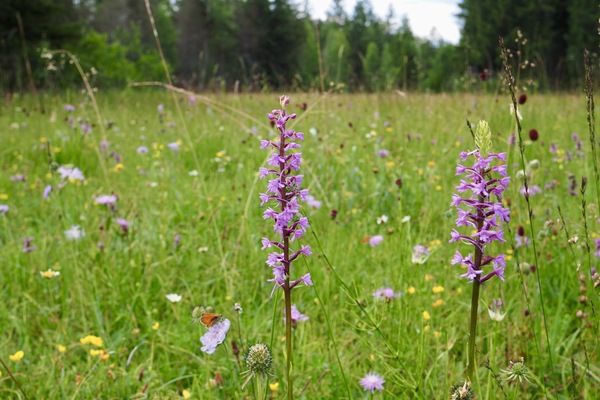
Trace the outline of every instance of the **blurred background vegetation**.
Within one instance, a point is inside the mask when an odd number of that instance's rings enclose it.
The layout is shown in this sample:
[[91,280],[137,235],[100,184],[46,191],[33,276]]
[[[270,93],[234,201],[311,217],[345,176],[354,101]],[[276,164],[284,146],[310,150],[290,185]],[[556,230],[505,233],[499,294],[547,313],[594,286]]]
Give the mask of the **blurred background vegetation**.
[[[532,83],[529,87],[538,90],[568,90],[580,87],[583,77],[583,49],[590,50],[593,64],[598,64],[598,25],[599,9],[597,0],[462,0],[460,4],[461,40],[456,46],[439,39],[422,39],[414,36],[406,19],[400,24],[393,24],[394,16],[392,11],[383,19],[376,17],[369,0],[359,0],[350,15],[345,12],[341,0],[335,0],[326,20],[315,20],[307,11],[306,2],[282,0],[149,0],[167,62],[176,84],[197,91],[218,91],[321,90],[350,92],[394,90],[411,91],[464,91],[499,86],[495,78],[501,69],[497,37],[503,36],[512,51],[515,67],[522,71],[521,79]],[[93,84],[105,88],[120,88],[133,81],[165,79],[149,20],[144,0],[1,0],[0,5],[0,90],[6,93],[28,90],[33,83],[38,89],[51,90],[81,86],[81,80],[66,58],[45,59],[41,57],[45,49],[66,49],[76,54]]]

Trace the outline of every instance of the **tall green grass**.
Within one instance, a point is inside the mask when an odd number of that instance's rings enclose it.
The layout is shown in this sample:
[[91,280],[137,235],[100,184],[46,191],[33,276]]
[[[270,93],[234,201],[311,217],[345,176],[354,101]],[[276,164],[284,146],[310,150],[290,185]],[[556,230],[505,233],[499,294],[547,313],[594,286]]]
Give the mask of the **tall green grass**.
[[[161,90],[135,88],[128,91],[96,94],[110,147],[122,157],[122,169],[110,155],[99,153],[100,127],[93,126],[92,137],[68,126],[64,103],[77,105],[73,116],[94,124],[97,118],[87,96],[74,92],[39,96],[45,112],[36,108],[34,98],[15,96],[0,107],[0,204],[7,204],[11,210],[0,218],[1,301],[0,306],[0,354],[29,398],[180,398],[187,389],[193,398],[244,398],[252,392],[242,389],[243,354],[252,343],[273,341],[274,370],[269,391],[275,399],[285,394],[283,302],[271,294],[270,272],[259,242],[272,228],[262,217],[258,193],[265,190],[255,171],[266,161],[257,139],[271,134],[265,113],[277,107],[277,95],[217,95],[210,107],[200,101],[192,107],[184,96],[177,95],[190,136],[189,141],[171,95]],[[521,168],[518,150],[508,144],[514,125],[508,96],[352,95],[325,96],[293,94],[290,110],[300,114],[294,129],[307,135],[302,147],[304,182],[323,205],[318,209],[305,208],[316,236],[307,235],[304,241],[312,246],[315,255],[295,267],[310,270],[316,287],[295,290],[294,302],[310,319],[295,328],[294,375],[296,395],[301,398],[367,398],[357,381],[368,372],[378,372],[387,380],[381,398],[445,398],[451,386],[464,379],[468,333],[470,286],[449,263],[457,247],[448,243],[455,218],[449,203],[458,178],[454,176],[459,151],[474,149],[465,121],[489,120],[494,134],[494,151],[508,151],[508,169],[513,181],[506,196],[511,206],[511,242],[519,225],[528,226],[527,208],[515,173]],[[532,95],[521,109],[524,133],[535,127],[541,138],[533,143],[524,136],[524,159],[541,161],[528,184],[541,186],[543,192],[531,198],[548,331],[543,328],[535,273],[519,275],[515,261],[534,263],[531,247],[512,250],[506,271],[506,282],[483,286],[473,390],[484,398],[543,398],[543,381],[549,398],[592,398],[600,389],[598,361],[598,291],[592,285],[586,251],[579,246],[585,236],[580,197],[568,195],[569,175],[592,177],[584,96],[575,95]],[[201,353],[199,339],[205,328],[189,322],[193,306],[210,305],[233,321],[227,340],[212,356]],[[57,192],[55,166],[69,164],[79,167],[87,178],[82,184],[70,183]],[[502,371],[522,357],[535,380],[520,384],[504,380]],[[88,335],[100,336],[110,356],[104,362],[79,340]],[[588,197],[586,211],[590,240],[598,236],[598,205]],[[489,320],[485,306],[501,296],[508,314],[502,322]],[[95,196],[114,192],[119,198],[116,214],[94,203]],[[0,397],[22,396],[4,369],[0,378]],[[388,303],[374,300],[372,292],[387,285],[404,294]],[[424,265],[411,264],[412,248],[419,243],[433,251]],[[87,234],[80,242],[67,241],[63,232],[79,224]],[[124,237],[113,219],[118,216],[131,221],[130,235]],[[22,253],[22,237],[35,237],[36,252]],[[581,158],[570,136],[576,131],[585,145]],[[379,234],[385,236],[381,245],[371,248],[364,238]],[[570,251],[562,224],[579,240]],[[60,271],[59,277],[44,279],[39,274],[49,268]],[[164,297],[171,292],[184,296],[180,303],[171,303]],[[47,183],[56,187],[48,201],[41,197]],[[244,309],[238,324],[232,307],[237,301]],[[547,344],[551,345],[555,368],[550,371]],[[163,124],[158,119],[157,104],[165,105]],[[8,357],[21,349],[25,356],[18,362]],[[167,144],[181,140],[179,152],[170,150]],[[10,176],[25,174],[25,182],[12,182]],[[241,350],[238,361],[232,350],[231,339]],[[143,156],[135,150],[145,144],[151,151]],[[377,156],[380,148],[391,151],[387,158]],[[386,224],[376,224],[381,214],[390,217]],[[173,248],[174,236],[181,235],[179,248]],[[558,146],[557,155],[549,152],[551,142]],[[555,179],[555,189],[543,189]],[[260,119],[260,124],[240,112]]]

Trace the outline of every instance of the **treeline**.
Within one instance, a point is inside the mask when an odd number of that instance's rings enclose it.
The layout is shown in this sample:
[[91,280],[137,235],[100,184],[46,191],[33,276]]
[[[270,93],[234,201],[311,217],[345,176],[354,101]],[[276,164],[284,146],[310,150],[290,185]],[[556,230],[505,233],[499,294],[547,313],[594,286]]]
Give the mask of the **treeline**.
[[[279,88],[304,90],[365,91],[395,90],[460,91],[491,85],[501,68],[497,37],[503,36],[512,51],[513,61],[521,79],[542,88],[567,89],[578,85],[583,76],[582,55],[584,48],[589,49],[596,64],[598,59],[598,4],[596,0],[462,0],[459,17],[463,24],[461,43],[453,45],[436,38],[422,39],[414,36],[405,17],[399,25],[394,12],[401,14],[402,10],[390,10],[385,18],[377,18],[368,0],[359,0],[350,14],[345,13],[342,0],[335,1],[325,21],[315,21],[304,7],[288,0],[149,0],[165,57],[176,84],[200,91],[255,91]],[[165,79],[144,0],[1,0],[0,5],[0,85],[4,91],[27,90],[33,83],[36,87],[60,88],[66,85],[80,85],[81,80],[67,58],[55,54],[51,59],[45,50],[66,49],[75,54],[92,82],[101,87],[119,87],[133,81]]]

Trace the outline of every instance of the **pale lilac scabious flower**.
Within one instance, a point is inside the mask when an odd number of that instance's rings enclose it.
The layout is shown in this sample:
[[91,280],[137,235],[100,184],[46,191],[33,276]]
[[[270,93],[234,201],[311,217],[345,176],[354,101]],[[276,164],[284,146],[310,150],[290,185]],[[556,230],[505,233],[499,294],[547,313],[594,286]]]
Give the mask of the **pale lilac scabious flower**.
[[322,202],[317,200],[316,199],[315,197],[311,195],[307,195],[306,198],[306,203],[309,207],[318,209],[319,208],[322,206]]
[[[490,153],[484,158],[478,149],[470,152],[463,152],[459,155],[464,162],[470,157],[475,159],[472,167],[466,167],[458,163],[456,175],[465,175],[465,179],[461,179],[461,183],[456,188],[459,194],[466,193],[465,198],[458,194],[453,195],[451,204],[456,207],[458,214],[456,221],[457,227],[466,226],[475,231],[469,235],[460,234],[456,229],[452,230],[450,242],[461,242],[473,245],[477,254],[478,250],[481,254],[478,266],[471,254],[464,256],[457,250],[451,264],[466,265],[467,272],[460,276],[483,283],[494,276],[504,280],[505,256],[501,254],[495,257],[485,253],[486,246],[494,241],[505,242],[501,225],[509,220],[509,209],[502,207],[502,194],[511,180],[507,175],[505,164],[492,165],[496,162],[506,162],[506,153]],[[489,265],[493,265],[493,271],[484,274],[483,268]]]
[[57,171],[60,175],[61,179],[65,180],[76,181],[83,181],[85,178],[82,172],[78,168],[74,167],[68,167],[62,166],[57,169]]
[[116,218],[116,223],[121,227],[123,235],[127,235],[129,230],[130,224],[130,222],[125,219],[121,218]]
[[77,241],[81,239],[81,238],[85,236],[85,232],[80,226],[77,225],[73,226],[64,232],[66,239],[72,241]]
[[394,292],[393,288],[387,287],[386,287],[384,288],[379,289],[372,294],[375,299],[378,300],[384,300],[389,301],[394,298],[402,296],[402,292]]
[[518,233],[515,237],[515,248],[524,247],[528,247],[530,243],[530,238],[524,235],[518,235]]
[[194,95],[190,95],[188,99],[190,106],[194,106],[196,103],[196,97]]
[[430,250],[426,247],[422,245],[417,245],[413,247],[413,251],[412,255],[411,260],[413,264],[424,264],[427,260],[428,259],[430,254]]
[[103,205],[112,205],[117,202],[117,197],[114,195],[102,195],[95,198],[95,202],[98,204]]
[[90,125],[86,123],[79,124],[81,129],[84,134],[90,134],[92,131],[92,129]]
[[[261,140],[260,149],[275,149],[268,161],[268,168],[263,167],[259,168],[259,177],[269,179],[266,192],[260,194],[261,206],[271,202],[273,207],[268,207],[262,215],[265,220],[272,219],[274,232],[279,236],[277,240],[262,238],[262,250],[273,247],[276,251],[269,254],[266,263],[272,269],[274,277],[268,281],[275,283],[274,288],[283,287],[290,276],[294,261],[301,255],[310,256],[312,252],[309,246],[303,244],[299,250],[293,251],[290,247],[290,243],[301,238],[310,226],[307,218],[301,214],[299,201],[306,201],[309,194],[307,189],[301,189],[303,175],[295,174],[300,170],[301,158],[301,153],[291,151],[301,147],[296,141],[304,140],[304,133],[285,128],[288,122],[296,118],[296,114],[287,114],[285,108],[290,99],[282,95],[280,98],[281,110],[274,110],[266,115],[279,133],[278,140]],[[305,285],[313,285],[309,273],[300,278],[289,282],[290,289],[301,283]]]
[[212,354],[216,349],[216,347],[224,341],[228,332],[230,328],[230,322],[228,319],[224,319],[210,327],[206,333],[199,339],[203,345],[201,348],[202,351],[208,354]]
[[380,158],[384,158],[388,156],[389,156],[390,153],[389,150],[385,149],[380,149],[382,150],[379,150],[378,154]]
[[594,241],[595,243],[596,249],[594,253],[595,256],[600,258],[600,238],[596,238]]
[[147,154],[149,150],[148,149],[146,146],[139,146],[137,149],[137,153],[142,154]]
[[369,373],[359,381],[361,385],[365,391],[370,391],[373,393],[377,390],[384,391],[383,384],[385,383],[385,379],[376,373]]
[[371,237],[370,237],[368,241],[370,246],[374,247],[380,244],[383,240],[383,236],[381,235],[376,235]]
[[75,109],[76,108],[72,105],[70,104],[66,104],[63,106],[63,110],[69,112],[73,112]]
[[[100,151],[104,153],[107,152],[110,146],[110,144],[108,141],[104,140],[103,140],[99,143]],[[112,153],[111,154],[112,156]]]
[[28,253],[37,250],[37,246],[31,244],[34,239],[34,237],[24,237],[23,240],[23,253]]
[[0,204],[0,215],[2,215],[8,212],[9,210],[9,206],[4,204]]
[[51,193],[53,189],[52,185],[48,185],[44,188],[43,193],[43,198],[45,199],[49,199]]
[[520,194],[524,196],[527,195],[530,197],[535,195],[541,193],[542,191],[540,187],[536,185],[528,185],[527,190],[526,189],[525,185],[523,185],[520,189]]
[[173,151],[178,151],[180,148],[179,143],[177,142],[173,142],[166,145]]

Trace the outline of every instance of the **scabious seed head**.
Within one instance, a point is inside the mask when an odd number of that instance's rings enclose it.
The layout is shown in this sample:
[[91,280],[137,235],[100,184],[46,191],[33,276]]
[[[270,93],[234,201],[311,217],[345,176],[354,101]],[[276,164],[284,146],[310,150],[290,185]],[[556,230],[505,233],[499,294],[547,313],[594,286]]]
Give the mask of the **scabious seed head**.
[[246,357],[245,363],[247,368],[251,373],[263,375],[269,375],[271,371],[272,363],[272,358],[269,349],[266,344],[258,343],[252,346],[251,346]]
[[513,380],[511,381],[518,380],[520,383],[523,380],[530,382],[531,375],[529,371],[525,365],[524,359],[522,356],[519,362],[514,362],[510,361],[507,370],[501,370],[502,373],[505,374],[505,380]]
[[465,381],[458,384],[452,386],[450,391],[451,395],[450,398],[453,400],[471,400],[475,398],[475,395],[471,388],[470,382]]

